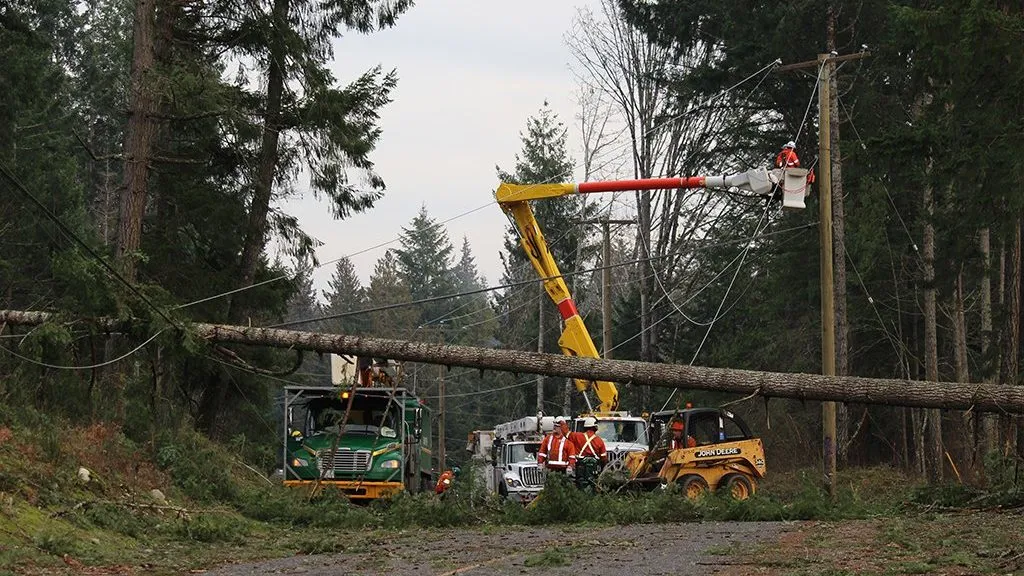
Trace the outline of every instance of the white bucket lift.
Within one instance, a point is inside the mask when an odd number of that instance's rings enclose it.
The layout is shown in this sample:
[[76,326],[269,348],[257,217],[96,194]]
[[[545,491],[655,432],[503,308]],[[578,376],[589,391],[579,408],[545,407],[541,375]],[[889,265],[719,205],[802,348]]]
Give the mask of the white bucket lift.
[[783,170],[775,170],[772,172],[781,172],[781,182],[778,183],[782,188],[782,206],[784,210],[801,210],[806,208],[804,199],[808,191],[808,169],[800,168],[788,168]]

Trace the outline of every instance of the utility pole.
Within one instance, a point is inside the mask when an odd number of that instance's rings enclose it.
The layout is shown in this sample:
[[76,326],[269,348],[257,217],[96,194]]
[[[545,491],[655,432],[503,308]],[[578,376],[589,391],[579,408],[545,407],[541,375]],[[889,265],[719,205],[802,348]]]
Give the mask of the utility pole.
[[[819,198],[820,244],[821,248],[820,269],[822,338],[822,375],[835,376],[835,314],[834,303],[832,218],[830,105],[831,75],[826,71],[823,76],[819,73],[819,161],[821,176]],[[825,484],[831,496],[835,496],[836,452],[836,402],[827,401],[822,404],[824,470]],[[822,67],[826,67],[830,54],[823,54],[818,56]]]
[[602,253],[602,329],[603,357],[607,359],[611,358],[612,346],[612,330],[611,326],[612,310],[611,287],[611,270],[610,266],[611,260],[610,226],[609,221],[605,219],[602,223],[603,238]]
[[[446,419],[445,400],[445,373],[446,367],[440,363],[438,366],[438,468],[438,474],[443,473],[446,468],[446,438],[445,423]],[[446,345],[443,329],[444,320],[438,330],[438,343],[442,346]]]
[[[446,438],[445,425],[445,366],[438,364],[438,371],[439,378],[438,385],[439,405],[438,412],[438,457],[439,463],[438,474],[443,473],[445,469],[446,455],[445,443]],[[442,346],[445,344],[442,333],[439,338],[439,342]]]
[[618,220],[605,218],[594,220],[583,220],[582,224],[601,224],[603,233],[602,256],[602,328],[603,358],[611,360],[613,344],[612,327],[613,316],[612,303],[611,249],[610,224],[625,225],[635,224],[635,220]]
[[[831,164],[831,116],[830,112],[832,83],[831,67],[840,62],[863,58],[869,55],[866,51],[858,53],[839,56],[834,53],[820,54],[816,60],[780,66],[778,71],[788,71],[816,67],[819,91],[819,153],[818,164],[820,169],[819,204],[821,310],[822,335],[822,375],[834,377],[836,372],[835,331],[835,310],[833,272],[833,242]],[[825,400],[822,404],[823,468],[825,485],[831,496],[835,497],[836,458],[837,454],[836,435],[836,402]]]
[[[537,353],[544,353],[544,334],[545,328],[544,323],[545,309],[547,304],[545,296],[545,289],[542,281],[540,284],[540,295],[538,307],[538,324]],[[538,375],[536,380],[537,398],[537,404],[536,409],[538,413],[544,412],[544,385],[545,379],[543,375]]]

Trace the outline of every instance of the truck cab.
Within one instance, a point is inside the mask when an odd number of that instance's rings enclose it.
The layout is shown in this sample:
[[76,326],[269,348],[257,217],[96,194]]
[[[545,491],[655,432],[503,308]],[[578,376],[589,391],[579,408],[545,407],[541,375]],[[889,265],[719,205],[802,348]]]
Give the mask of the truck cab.
[[[597,420],[598,429],[597,433],[605,442],[608,452],[608,465],[613,469],[622,468],[629,453],[648,451],[648,441],[647,423],[642,417],[628,415],[628,412],[613,412],[596,415],[589,415]],[[585,417],[581,416],[573,419],[572,426],[573,431],[583,432],[583,424]]]
[[537,456],[540,446],[540,440],[514,440],[506,442],[499,442],[495,447],[495,464],[492,470],[494,482],[497,487],[497,493],[511,501],[518,502],[525,504],[533,500],[543,487],[544,481],[543,474],[537,463]]
[[499,424],[492,430],[483,430],[471,432],[467,448],[474,461],[481,465],[483,480],[489,492],[498,494],[511,501],[526,504],[532,501],[543,490],[544,476],[537,462],[537,456],[543,436],[553,429],[554,417],[533,416]]

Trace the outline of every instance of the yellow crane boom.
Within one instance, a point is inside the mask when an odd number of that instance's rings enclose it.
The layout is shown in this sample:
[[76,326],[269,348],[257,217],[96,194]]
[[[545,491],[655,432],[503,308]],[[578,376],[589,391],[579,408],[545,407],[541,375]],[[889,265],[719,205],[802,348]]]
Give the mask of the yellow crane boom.
[[[599,358],[599,354],[547,244],[529,201],[562,197],[574,194],[640,190],[686,189],[712,187],[738,188],[769,196],[782,183],[784,208],[804,208],[807,170],[798,169],[776,170],[755,169],[740,174],[724,176],[704,176],[589,182],[581,183],[525,184],[501,183],[495,194],[498,203],[514,223],[519,233],[521,243],[532,265],[540,275],[546,292],[556,305],[564,322],[564,328],[558,343],[564,355]],[[606,381],[589,381],[576,379],[574,383],[586,400],[589,409],[599,414],[614,412],[618,409],[618,391],[614,383]],[[596,410],[585,393],[588,389],[594,392],[599,402]]]

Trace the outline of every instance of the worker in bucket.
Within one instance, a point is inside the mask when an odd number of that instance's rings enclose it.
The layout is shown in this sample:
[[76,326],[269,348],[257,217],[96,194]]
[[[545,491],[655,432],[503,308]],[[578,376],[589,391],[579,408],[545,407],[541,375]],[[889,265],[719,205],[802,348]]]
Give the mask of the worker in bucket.
[[578,453],[576,461],[575,476],[577,487],[592,492],[596,491],[597,479],[602,469],[608,462],[607,448],[603,440],[597,433],[598,427],[596,419],[592,417],[586,417],[583,423],[584,432],[577,437],[582,441],[582,445],[577,446]]
[[696,447],[696,441],[694,437],[685,434],[685,426],[683,421],[678,419],[672,421],[670,428],[672,435],[669,446],[670,450]]
[[557,417],[554,422],[553,431],[542,440],[537,456],[537,461],[541,468],[551,472],[573,475],[575,469],[577,452],[574,442],[569,440],[565,432],[567,425],[563,417]]
[[789,141],[784,145],[782,149],[778,154],[775,160],[775,168],[796,168],[800,167],[800,161],[795,149],[795,141]]

